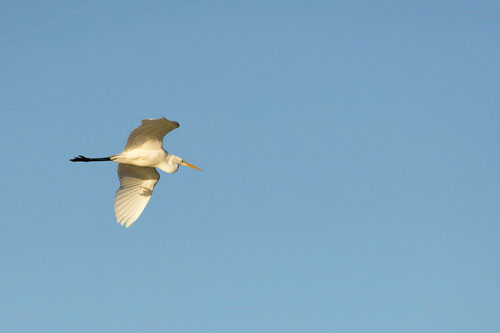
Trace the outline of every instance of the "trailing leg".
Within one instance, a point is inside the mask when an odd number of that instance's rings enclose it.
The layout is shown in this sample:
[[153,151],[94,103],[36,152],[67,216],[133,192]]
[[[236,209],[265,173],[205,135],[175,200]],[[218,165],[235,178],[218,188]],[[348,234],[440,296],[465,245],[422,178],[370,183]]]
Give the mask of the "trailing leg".
[[70,161],[75,162],[89,162],[106,161],[111,161],[110,157],[98,158],[88,158],[84,156],[80,155],[71,159],[70,160]]

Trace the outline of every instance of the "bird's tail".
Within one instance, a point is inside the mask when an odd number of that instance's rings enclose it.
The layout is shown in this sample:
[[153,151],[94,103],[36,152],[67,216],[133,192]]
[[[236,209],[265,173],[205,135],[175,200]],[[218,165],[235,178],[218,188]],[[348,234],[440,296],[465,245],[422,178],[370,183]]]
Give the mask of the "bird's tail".
[[107,161],[111,161],[110,157],[98,158],[88,158],[84,156],[80,155],[69,160],[72,162],[88,162]]

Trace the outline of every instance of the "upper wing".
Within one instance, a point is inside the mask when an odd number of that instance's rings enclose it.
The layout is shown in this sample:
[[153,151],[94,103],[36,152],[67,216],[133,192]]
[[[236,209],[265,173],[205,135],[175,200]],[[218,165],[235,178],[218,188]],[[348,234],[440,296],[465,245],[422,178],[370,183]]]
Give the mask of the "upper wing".
[[136,148],[140,146],[146,146],[152,149],[157,149],[162,148],[163,137],[168,133],[174,129],[179,127],[179,123],[167,119],[163,117],[159,119],[146,119],[142,120],[141,125],[132,131],[129,137],[126,145],[124,151],[130,150]]
[[146,206],[152,195],[154,187],[159,180],[160,176],[156,169],[151,167],[142,167],[120,163],[118,166],[118,174],[120,186],[116,193],[114,208],[116,217],[118,223],[125,224],[127,228],[136,221]]

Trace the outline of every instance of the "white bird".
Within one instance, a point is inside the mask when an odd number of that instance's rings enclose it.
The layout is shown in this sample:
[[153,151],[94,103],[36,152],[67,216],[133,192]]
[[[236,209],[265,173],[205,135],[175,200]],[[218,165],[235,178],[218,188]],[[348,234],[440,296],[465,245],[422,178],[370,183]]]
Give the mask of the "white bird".
[[173,173],[177,171],[180,165],[187,166],[202,171],[197,167],[188,163],[180,157],[168,153],[163,147],[163,139],[166,134],[179,127],[179,123],[163,118],[157,119],[143,119],[141,125],[132,131],[122,153],[102,158],[88,158],[81,155],[69,160],[73,162],[113,161],[118,163],[118,175],[120,186],[116,193],[114,207],[117,222],[128,227],[136,221],[152,196],[153,190],[160,177],[155,168],[158,168],[168,173]]

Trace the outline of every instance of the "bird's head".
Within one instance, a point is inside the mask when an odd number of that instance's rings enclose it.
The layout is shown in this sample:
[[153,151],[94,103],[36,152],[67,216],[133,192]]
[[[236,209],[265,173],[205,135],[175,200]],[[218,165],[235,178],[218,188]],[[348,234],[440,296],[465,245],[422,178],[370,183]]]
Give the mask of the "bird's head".
[[160,169],[166,172],[172,173],[177,171],[179,166],[181,165],[190,167],[200,171],[202,171],[203,170],[185,161],[180,157],[169,153],[168,160],[165,167]]

